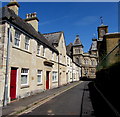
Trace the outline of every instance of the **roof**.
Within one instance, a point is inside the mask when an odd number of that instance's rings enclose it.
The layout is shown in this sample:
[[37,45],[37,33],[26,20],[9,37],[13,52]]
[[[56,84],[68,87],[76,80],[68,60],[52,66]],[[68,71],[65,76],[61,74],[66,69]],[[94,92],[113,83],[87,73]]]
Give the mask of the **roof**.
[[70,44],[66,46],[67,55],[71,56],[72,50],[71,51],[73,44],[71,42]]
[[80,40],[79,35],[76,35],[75,42],[74,40],[73,46],[80,45],[78,46],[83,46]]
[[46,39],[48,40],[51,45],[56,44],[58,44],[62,33],[64,32],[61,31],[57,32],[47,33],[43,34]]
[[1,7],[0,11],[2,14],[2,18],[0,15],[0,19],[6,19],[7,20],[18,27],[30,35],[36,39],[41,43],[50,48],[54,51],[58,53],[57,49],[52,46],[48,41],[41,33],[36,31],[32,26],[32,25],[26,22],[21,18],[15,14],[13,10],[10,9],[6,6],[2,8]]
[[92,51],[97,50],[97,39],[92,39],[93,42],[92,43],[89,51]]

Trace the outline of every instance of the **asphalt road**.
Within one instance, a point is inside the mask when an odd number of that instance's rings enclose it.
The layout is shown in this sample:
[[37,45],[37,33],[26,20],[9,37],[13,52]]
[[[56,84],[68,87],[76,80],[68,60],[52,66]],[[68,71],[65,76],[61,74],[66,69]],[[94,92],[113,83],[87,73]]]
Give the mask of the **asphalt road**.
[[81,107],[82,98],[84,87],[84,85],[88,82],[83,82],[73,88],[65,92],[54,98],[42,105],[38,107],[33,110],[31,110],[31,112],[26,113],[20,116],[20,117],[28,115],[80,115]]

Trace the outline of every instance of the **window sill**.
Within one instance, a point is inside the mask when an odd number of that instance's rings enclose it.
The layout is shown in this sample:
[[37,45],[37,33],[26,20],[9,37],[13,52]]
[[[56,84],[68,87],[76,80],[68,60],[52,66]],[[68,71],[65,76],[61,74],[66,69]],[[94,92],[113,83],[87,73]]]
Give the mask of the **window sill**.
[[41,58],[46,59],[44,56],[41,56],[37,54],[36,56]]
[[43,85],[43,83],[39,83],[39,84],[36,85],[39,86]]
[[58,83],[58,81],[52,81],[52,83]]
[[16,46],[12,46],[12,48],[14,48],[27,53],[29,54],[33,54],[27,50],[23,49],[21,49],[21,48]]
[[31,86],[27,85],[23,85],[22,84],[21,89],[25,88],[29,88]]

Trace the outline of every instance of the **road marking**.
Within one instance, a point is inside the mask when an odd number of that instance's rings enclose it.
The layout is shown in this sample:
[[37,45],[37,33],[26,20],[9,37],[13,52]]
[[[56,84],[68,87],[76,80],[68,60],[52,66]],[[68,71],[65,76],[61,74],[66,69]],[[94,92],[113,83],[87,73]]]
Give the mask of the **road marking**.
[[23,109],[17,112],[14,112],[10,114],[7,116],[5,117],[8,117],[12,115],[16,115],[16,117],[26,113],[28,113],[35,109],[36,108],[49,101],[59,95],[69,90],[83,82],[84,81],[79,81],[79,82],[61,91],[56,93],[54,93],[50,95],[49,95],[43,99],[40,100],[33,103],[29,105]]

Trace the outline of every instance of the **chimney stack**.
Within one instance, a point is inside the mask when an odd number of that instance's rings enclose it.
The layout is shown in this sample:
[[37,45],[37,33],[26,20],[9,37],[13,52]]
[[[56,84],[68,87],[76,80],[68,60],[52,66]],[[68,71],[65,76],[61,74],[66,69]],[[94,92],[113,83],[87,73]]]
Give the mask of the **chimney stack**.
[[26,17],[25,21],[33,26],[36,31],[38,32],[38,26],[39,20],[38,20],[36,12],[32,13],[26,14]]
[[10,0],[10,3],[8,3],[7,7],[15,12],[16,15],[18,15],[18,11],[20,6],[16,0]]

